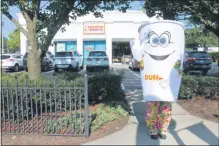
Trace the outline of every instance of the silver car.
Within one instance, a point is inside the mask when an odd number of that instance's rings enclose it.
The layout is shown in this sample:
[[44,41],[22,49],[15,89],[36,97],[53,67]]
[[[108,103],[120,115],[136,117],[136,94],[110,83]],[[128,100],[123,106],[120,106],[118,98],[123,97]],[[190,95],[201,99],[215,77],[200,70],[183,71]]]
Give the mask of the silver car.
[[8,70],[12,70],[16,72],[20,71],[19,70],[23,68],[23,56],[18,54],[2,54],[0,57],[1,61],[1,64],[0,65],[2,69],[3,70],[7,71]]
[[75,57],[73,52],[69,51],[65,51],[61,52],[56,52],[54,59],[54,71],[57,72],[60,70],[58,69],[71,70],[73,69],[76,70],[79,68],[79,63]]
[[135,59],[134,59],[132,55],[131,58],[129,61],[129,68],[132,70],[141,69],[135,64],[137,63]]
[[92,71],[97,69],[100,70],[98,69],[103,69],[108,70],[109,68],[109,59],[105,51],[91,51],[88,56],[86,66],[86,70],[88,71]]

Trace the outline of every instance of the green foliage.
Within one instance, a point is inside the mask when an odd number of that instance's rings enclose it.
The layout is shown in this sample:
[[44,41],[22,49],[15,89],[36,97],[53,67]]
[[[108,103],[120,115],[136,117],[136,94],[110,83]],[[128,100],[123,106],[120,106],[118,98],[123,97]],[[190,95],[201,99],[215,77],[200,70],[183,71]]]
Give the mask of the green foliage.
[[[84,106],[84,90],[83,77],[79,77],[73,80],[69,81],[65,81],[61,79],[56,78],[52,80],[43,76],[36,81],[28,80],[27,73],[10,74],[2,73],[2,93],[4,106],[1,107],[3,111],[3,107],[7,118],[8,112],[12,113],[12,103],[17,103],[13,105],[16,110],[18,106],[21,114],[22,103],[24,106],[24,111],[30,113],[23,118],[31,117],[31,111],[30,107],[32,106],[33,112],[37,111],[40,113],[42,107],[42,112],[45,112],[55,108],[55,102],[56,104],[56,108],[59,112],[59,110],[68,110],[74,105],[76,110]],[[15,116],[16,118],[17,113],[15,111]],[[70,86],[71,90],[68,90]],[[7,105],[7,103],[10,104],[11,105]],[[13,115],[11,113],[10,117]]]
[[110,102],[106,104],[101,104],[100,106],[95,113],[93,113],[91,117],[94,117],[94,119],[91,119],[90,126],[91,124],[91,130],[92,132],[97,130],[103,126],[105,124],[109,122],[111,122],[115,120],[128,115],[127,105],[122,104],[124,103],[118,102]]
[[[88,73],[88,82],[89,86],[88,90],[89,98],[89,103],[93,104],[96,103],[105,101],[120,100],[122,100],[121,99],[117,97],[121,97],[123,93],[121,90],[121,82],[122,76],[121,78],[122,70],[121,73],[120,71],[118,75],[113,72],[115,71],[105,72]],[[77,84],[83,84],[83,80],[78,79],[78,74],[71,73],[65,72],[67,73],[58,74],[57,78],[66,80],[70,81],[75,79],[76,78],[77,78],[74,82],[78,81],[79,83]]]
[[187,75],[183,76],[181,85],[179,95],[179,99],[191,99],[195,97],[202,96],[213,99],[218,98],[219,86],[219,77],[215,77],[201,76],[185,76]]
[[19,29],[15,29],[13,32],[9,33],[9,35],[8,46],[10,51],[14,52],[18,50],[19,50],[20,46],[20,33]]
[[195,44],[203,46],[207,45],[209,47],[214,47],[218,45],[218,40],[216,35],[211,32],[207,31],[208,32],[203,32],[201,28],[200,27],[196,27],[198,28],[188,29],[185,31],[185,37],[186,35],[185,39],[186,45],[191,44]]
[[[128,113],[127,106],[120,102],[113,102],[115,101],[104,104],[100,104],[96,111],[90,114],[89,123],[90,128],[91,132],[93,132],[99,129],[105,124],[113,121],[118,119],[122,117],[128,116]],[[84,133],[85,129],[85,123],[84,125],[85,117],[85,116],[83,112],[76,112],[78,113],[73,113],[70,115],[66,117],[59,117],[57,120],[57,125],[55,119],[47,121],[46,132],[49,133],[54,133],[57,131],[61,131],[61,125],[63,130],[65,127],[69,127],[72,129],[74,129],[73,133],[78,133],[76,134],[83,133]],[[79,125],[80,125],[81,123],[81,129]],[[79,118],[77,117],[81,117],[81,119]]]
[[[113,73],[109,73],[106,72],[102,73],[95,73],[89,76],[89,100],[90,102],[94,102],[107,101],[118,100],[118,97],[120,97],[122,93],[121,90],[121,76],[117,75]],[[121,100],[120,98],[119,100]]]
[[[66,101],[66,108],[68,109],[74,105],[76,109],[84,106],[84,77],[76,73],[69,73],[67,72],[63,74],[58,74],[53,78],[49,78],[41,76],[37,81],[28,80],[27,73],[22,73],[10,74],[2,73],[2,87],[14,88],[16,90],[2,90],[2,95],[3,93],[5,103],[6,103],[7,99],[11,103],[16,101],[16,97],[18,97],[18,104],[15,105],[15,109],[17,106],[21,106],[22,99],[24,105],[28,104],[28,107],[30,107],[32,101],[34,102],[33,111],[40,110],[40,96],[42,103],[42,112],[55,108],[55,100],[57,103],[57,110],[65,110],[65,107],[59,105],[65,105],[65,99]],[[98,73],[90,74],[88,78],[88,87],[89,103],[91,104],[101,102],[111,101],[113,100],[124,101],[124,97],[120,89],[121,77],[110,72],[104,72],[102,73]],[[28,86],[29,90],[21,89]],[[5,104],[5,112],[8,106]],[[30,113],[30,109],[26,109]],[[71,90],[68,89],[70,86]],[[72,99],[69,97],[74,97]]]
[[146,0],[144,6],[146,13],[149,17],[152,17],[156,15],[161,16],[165,19],[178,20],[182,19],[185,20],[189,20],[194,23],[203,25],[207,29],[214,33],[218,38],[219,36],[219,1],[217,0],[205,0],[207,1],[201,0],[194,1],[190,0]]
[[219,117],[219,110],[215,112],[215,114],[218,118]]
[[[72,133],[77,134],[84,133],[85,129],[85,123],[84,125],[85,117],[84,113],[80,112],[76,112],[78,113],[72,113],[69,115],[65,117],[66,116],[60,116],[57,118],[57,122],[55,118],[51,119],[53,120],[49,119],[46,124],[46,132],[49,134],[53,134],[57,132],[61,132],[61,130],[63,131],[67,129],[66,127],[68,127],[69,131],[70,129],[73,130]],[[81,123],[81,127],[80,125]],[[79,118],[80,117],[82,118]]]
[[216,60],[219,56],[219,52],[210,52],[209,54],[210,56],[215,58]]

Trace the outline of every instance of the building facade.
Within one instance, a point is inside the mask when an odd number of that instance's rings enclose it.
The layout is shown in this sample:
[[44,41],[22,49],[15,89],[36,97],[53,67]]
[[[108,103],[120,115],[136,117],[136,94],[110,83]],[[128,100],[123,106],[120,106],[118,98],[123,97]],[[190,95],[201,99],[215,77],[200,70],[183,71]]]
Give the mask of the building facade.
[[[73,51],[77,50],[79,54],[83,55],[85,61],[90,50],[105,50],[109,58],[111,64],[115,62],[112,58],[121,58],[121,56],[130,55],[131,51],[130,52],[129,41],[138,36],[138,29],[141,24],[146,22],[155,20],[160,19],[156,17],[150,18],[142,11],[128,11],[124,13],[117,11],[107,11],[102,13],[104,18],[97,18],[92,14],[87,15],[82,17],[78,17],[76,20],[72,20],[70,24],[65,26],[66,31],[62,32],[58,31],[53,40],[53,45],[49,47],[49,51],[53,54],[59,51]],[[21,54],[25,54],[27,50],[27,39],[21,32],[20,36],[21,42]],[[26,23],[21,13],[17,14],[19,22],[25,29]]]

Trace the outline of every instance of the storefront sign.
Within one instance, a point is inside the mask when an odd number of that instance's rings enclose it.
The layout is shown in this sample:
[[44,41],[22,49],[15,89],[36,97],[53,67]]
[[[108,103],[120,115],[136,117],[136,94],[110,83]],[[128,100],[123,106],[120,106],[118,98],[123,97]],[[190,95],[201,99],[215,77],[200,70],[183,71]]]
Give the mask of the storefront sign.
[[105,32],[105,24],[103,23],[84,23],[84,27],[83,30],[84,34],[104,34]]

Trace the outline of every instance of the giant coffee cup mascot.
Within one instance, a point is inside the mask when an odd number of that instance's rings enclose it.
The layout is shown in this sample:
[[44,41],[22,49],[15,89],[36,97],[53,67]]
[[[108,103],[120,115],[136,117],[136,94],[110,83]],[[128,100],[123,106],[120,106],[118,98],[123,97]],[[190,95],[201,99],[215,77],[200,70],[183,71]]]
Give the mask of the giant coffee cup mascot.
[[142,85],[144,100],[147,101],[145,113],[146,115],[146,123],[149,129],[150,133],[152,139],[158,139],[159,137],[162,139],[166,139],[166,135],[171,118],[171,108],[172,103],[177,101],[181,80],[182,75],[185,38],[184,37],[184,28],[182,24],[178,22],[174,21],[164,20],[159,21],[151,22],[141,25],[138,30],[140,36],[134,40],[130,42],[132,53],[139,66],[141,69],[141,75]]

